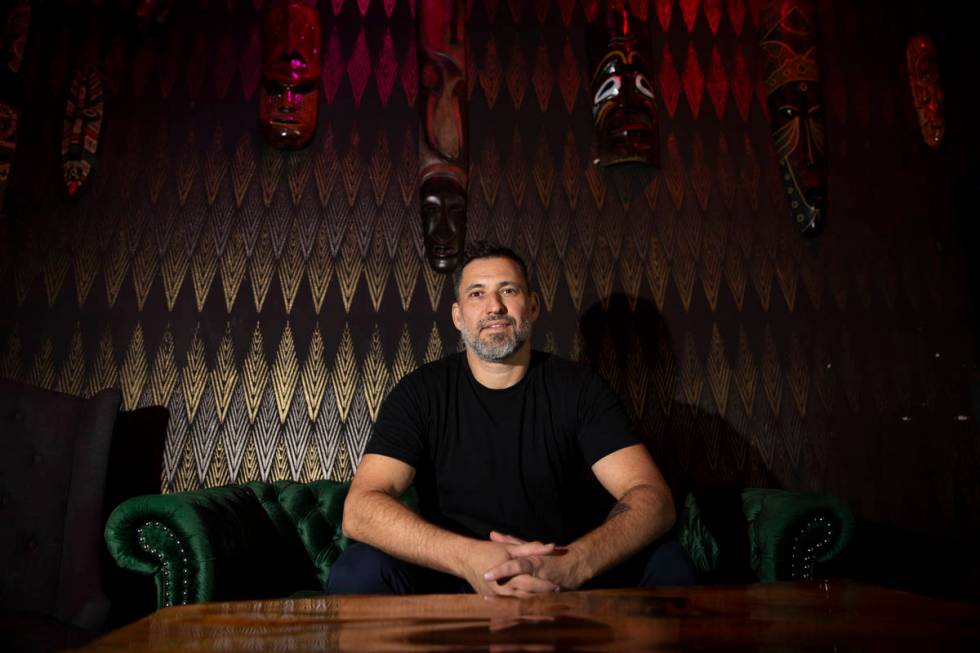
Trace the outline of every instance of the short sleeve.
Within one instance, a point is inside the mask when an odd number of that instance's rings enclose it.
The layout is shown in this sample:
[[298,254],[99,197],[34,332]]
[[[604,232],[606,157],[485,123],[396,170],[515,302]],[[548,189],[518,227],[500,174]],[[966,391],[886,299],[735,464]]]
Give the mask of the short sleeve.
[[378,454],[397,459],[417,469],[426,457],[423,442],[425,423],[425,408],[418,390],[419,383],[416,377],[409,375],[403,379],[389,394],[382,405],[370,439],[367,444],[364,453]]
[[620,449],[640,443],[639,439],[634,433],[631,421],[618,397],[609,384],[593,373],[585,383],[580,397],[578,413],[578,441],[585,460],[590,466],[607,455]]

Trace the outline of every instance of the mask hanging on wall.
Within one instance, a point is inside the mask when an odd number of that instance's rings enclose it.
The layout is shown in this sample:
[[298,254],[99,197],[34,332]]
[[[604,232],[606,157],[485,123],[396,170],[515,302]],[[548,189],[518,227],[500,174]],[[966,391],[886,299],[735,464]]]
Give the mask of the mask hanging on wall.
[[633,162],[659,166],[659,139],[658,110],[649,63],[651,47],[647,24],[632,13],[629,3],[624,0],[601,0],[596,16],[588,23],[588,40],[592,74],[593,121],[598,165],[605,166]]
[[292,150],[302,148],[311,141],[315,133],[317,123],[320,65],[320,32],[319,15],[315,9],[297,0],[275,0],[269,4],[263,17],[262,32],[262,74],[258,101],[259,129],[267,143],[275,148]]
[[63,124],[62,155],[63,176],[69,198],[77,198],[93,171],[102,129],[103,115],[103,84],[101,74],[93,68],[84,66],[77,69],[70,83]]
[[939,72],[935,46],[930,38],[919,35],[909,40],[906,50],[908,70],[912,96],[924,142],[930,147],[936,149],[942,144],[945,130],[945,122],[942,112],[943,92],[939,80]]
[[160,31],[169,19],[174,8],[175,0],[131,0],[129,6],[131,17],[136,29],[141,35],[146,36]]
[[6,10],[0,10],[0,80],[0,211],[2,211],[3,201],[16,147],[19,118],[19,109],[22,91],[19,73],[30,23],[31,3],[25,0],[21,0]]
[[420,205],[426,257],[429,264],[436,272],[451,273],[460,262],[465,242],[468,174],[468,148],[466,103],[465,4],[462,0],[422,0],[419,4],[419,55],[421,126],[419,133]]
[[821,79],[816,35],[815,4],[812,0],[776,0],[763,7],[760,15],[761,47],[764,58],[763,71],[773,138],[792,220],[802,236],[811,237],[818,235],[826,224],[827,168]]

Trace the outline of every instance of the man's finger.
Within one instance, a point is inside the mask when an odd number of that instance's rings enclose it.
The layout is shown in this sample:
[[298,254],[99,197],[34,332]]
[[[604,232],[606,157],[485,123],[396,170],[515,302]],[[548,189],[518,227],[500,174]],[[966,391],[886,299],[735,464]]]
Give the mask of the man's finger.
[[505,585],[513,589],[515,593],[521,592],[531,594],[543,594],[558,592],[559,587],[555,584],[549,581],[524,574],[521,574],[510,579]]
[[484,579],[489,582],[497,581],[510,578],[522,574],[533,574],[536,567],[535,561],[530,558],[514,558],[493,567],[484,573]]
[[490,531],[490,540],[494,542],[508,544],[520,545],[527,542],[513,536],[497,532],[498,531]]
[[514,557],[541,556],[551,554],[556,546],[552,543],[547,544],[535,541],[536,542],[528,542],[509,546],[507,549],[508,554]]

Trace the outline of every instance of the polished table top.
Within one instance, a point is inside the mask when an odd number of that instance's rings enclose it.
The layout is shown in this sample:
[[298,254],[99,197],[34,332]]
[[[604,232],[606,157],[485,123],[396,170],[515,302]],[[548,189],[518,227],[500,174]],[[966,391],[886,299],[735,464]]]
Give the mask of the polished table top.
[[473,595],[437,595],[402,597],[332,596],[296,599],[203,604],[162,609],[147,618],[101,637],[84,650],[89,653],[116,651],[413,651],[694,650],[757,651],[980,650],[980,605],[942,600],[857,583],[837,582],[805,584],[788,583],[645,590],[611,590],[564,593],[528,599],[487,599]]

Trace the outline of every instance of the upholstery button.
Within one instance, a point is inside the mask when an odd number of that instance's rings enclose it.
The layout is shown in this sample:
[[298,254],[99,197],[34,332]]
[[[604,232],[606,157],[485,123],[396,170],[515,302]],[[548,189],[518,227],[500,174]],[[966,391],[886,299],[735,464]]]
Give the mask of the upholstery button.
[[23,421],[23,413],[19,410],[15,410],[10,416],[10,420],[15,423],[19,423]]
[[28,550],[32,552],[37,550],[39,545],[37,541],[33,538],[32,538],[28,540],[27,545]]
[[42,462],[43,459],[40,453],[35,452],[33,455],[32,460],[32,464],[36,465]]

